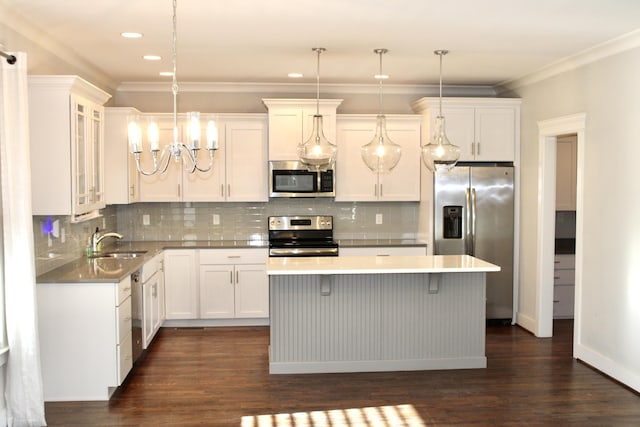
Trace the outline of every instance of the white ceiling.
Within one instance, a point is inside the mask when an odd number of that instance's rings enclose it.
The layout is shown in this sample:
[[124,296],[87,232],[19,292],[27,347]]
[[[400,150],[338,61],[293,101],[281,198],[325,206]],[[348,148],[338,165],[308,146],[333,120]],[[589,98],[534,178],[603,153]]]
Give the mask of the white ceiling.
[[[386,48],[390,51],[384,58],[384,70],[393,84],[434,84],[438,78],[438,60],[432,51],[436,49],[449,49],[451,53],[444,59],[444,84],[493,85],[521,77],[589,48],[640,28],[640,0],[635,0],[236,0],[178,0],[178,79],[182,82],[244,82],[292,83],[287,73],[298,70],[306,76],[297,82],[315,82],[316,57],[310,48],[320,45],[328,50],[321,56],[321,83],[373,84],[379,58],[373,53],[373,48]],[[0,19],[7,26],[49,46],[61,45],[65,55],[77,56],[103,72],[113,82],[161,82],[170,79],[158,76],[159,71],[171,69],[171,0],[63,0],[0,0],[11,13]],[[141,40],[128,40],[119,36],[122,31],[137,31],[145,34]],[[143,61],[142,55],[151,53],[163,56],[160,62]]]

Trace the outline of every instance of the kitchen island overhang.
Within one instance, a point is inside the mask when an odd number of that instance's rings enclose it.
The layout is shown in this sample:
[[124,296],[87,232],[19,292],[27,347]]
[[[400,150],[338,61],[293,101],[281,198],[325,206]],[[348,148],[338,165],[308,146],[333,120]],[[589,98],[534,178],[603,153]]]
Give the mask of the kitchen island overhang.
[[270,373],[276,374],[482,368],[486,367],[485,344],[485,277],[487,272],[499,271],[500,267],[477,258],[465,255],[441,256],[333,257],[270,258],[266,266],[270,281]]

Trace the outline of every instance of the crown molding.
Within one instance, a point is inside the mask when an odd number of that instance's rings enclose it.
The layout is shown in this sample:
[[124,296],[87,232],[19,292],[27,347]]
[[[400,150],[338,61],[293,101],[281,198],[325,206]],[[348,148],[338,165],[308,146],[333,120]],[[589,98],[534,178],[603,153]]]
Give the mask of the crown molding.
[[117,83],[101,70],[87,61],[72,50],[66,47],[49,34],[34,25],[25,17],[16,11],[12,5],[4,0],[0,0],[0,14],[3,18],[1,24],[18,36],[17,42],[25,44],[22,48],[6,47],[13,51],[23,49],[28,51],[28,44],[31,43],[58,58],[75,69],[74,74],[80,74],[85,78],[102,86],[108,91],[112,91],[117,87]]
[[[221,93],[246,93],[273,94],[315,94],[317,88],[315,83],[256,83],[222,82],[184,82],[179,84],[180,92]],[[322,84],[322,92],[334,94],[379,94],[379,86],[375,84]],[[495,97],[496,93],[494,88],[490,86],[470,85],[444,85],[447,96]],[[439,85],[384,85],[384,94],[430,96],[438,94]],[[141,82],[123,82],[117,88],[117,92],[171,92],[171,83]]]
[[640,47],[640,29],[638,29],[597,45],[593,46],[578,53],[555,62],[524,76],[499,83],[494,87],[497,93],[516,89],[520,87],[530,85],[568,71],[574,70],[604,58],[636,48]]

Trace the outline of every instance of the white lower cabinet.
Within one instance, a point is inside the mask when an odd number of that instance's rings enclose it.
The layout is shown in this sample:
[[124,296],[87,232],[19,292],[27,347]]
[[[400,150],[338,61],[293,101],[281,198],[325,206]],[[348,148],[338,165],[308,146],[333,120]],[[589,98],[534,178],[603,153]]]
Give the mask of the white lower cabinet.
[[162,324],[165,318],[164,280],[162,254],[158,254],[143,266],[142,275],[143,311],[142,325],[143,347],[145,350],[149,346]]
[[131,282],[129,276],[118,283],[39,283],[37,287],[40,352],[45,401],[79,401],[108,400],[117,387],[121,385],[132,367],[131,302]]
[[575,254],[561,254],[555,255],[554,278],[554,303],[553,314],[554,318],[574,318],[575,290]]
[[427,254],[426,246],[397,247],[397,246],[373,246],[369,247],[348,247],[340,248],[339,253],[340,256],[419,256]]
[[200,317],[208,319],[231,318],[269,318],[268,277],[266,273],[266,265],[267,251],[263,249],[213,249],[200,251]]
[[166,319],[198,319],[198,285],[196,272],[197,268],[197,250],[193,249],[172,249],[164,251],[164,265],[165,299]]
[[269,317],[268,277],[266,271],[267,249],[250,248],[246,249],[178,249],[165,251],[165,292],[166,320],[221,319],[248,318],[260,319]]

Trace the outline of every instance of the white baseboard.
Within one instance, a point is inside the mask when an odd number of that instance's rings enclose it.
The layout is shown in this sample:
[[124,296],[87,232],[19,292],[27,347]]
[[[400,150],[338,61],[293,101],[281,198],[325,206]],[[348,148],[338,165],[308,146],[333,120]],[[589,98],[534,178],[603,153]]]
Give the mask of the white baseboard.
[[574,343],[574,357],[588,364],[594,368],[613,378],[640,393],[640,375],[636,372],[631,371],[626,367],[621,365],[615,361],[585,346],[578,343]]

